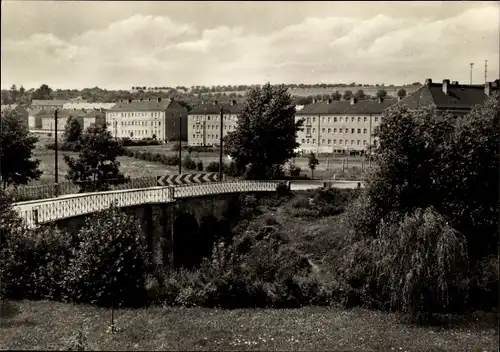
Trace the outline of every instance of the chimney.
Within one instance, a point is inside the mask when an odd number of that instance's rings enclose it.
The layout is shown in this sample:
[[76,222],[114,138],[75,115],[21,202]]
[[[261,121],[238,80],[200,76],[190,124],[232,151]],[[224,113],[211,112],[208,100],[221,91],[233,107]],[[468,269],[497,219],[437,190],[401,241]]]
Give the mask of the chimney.
[[379,103],[383,103],[384,99],[381,97],[379,97],[378,100]]
[[485,87],[484,91],[485,95],[490,96],[491,96],[492,90],[492,84],[491,82],[487,82],[485,83]]
[[201,103],[201,105],[205,104],[205,101],[202,100]]
[[236,100],[232,100],[231,103],[232,106],[236,105]]
[[151,98],[148,98],[148,101],[151,101]]
[[442,85],[442,89],[445,94],[448,94],[448,88],[450,84],[450,80],[448,79],[444,79]]
[[141,104],[143,101],[142,97],[140,100]]
[[314,97],[312,100],[312,104],[315,104],[316,103],[316,99]]
[[451,84],[453,85],[457,85],[460,83],[457,81],[452,81]]
[[213,102],[213,105],[217,105],[218,103],[217,99],[216,101],[215,99]]
[[426,79],[425,80],[425,85],[428,85],[432,84],[432,79],[428,78]]
[[398,101],[401,101],[403,98],[404,97],[398,96]]
[[131,104],[132,103],[132,99],[128,99],[128,103]]
[[161,97],[158,97],[157,100],[158,103],[162,102],[161,101]]
[[330,97],[327,101],[328,104],[331,104],[332,103],[332,99]]
[[123,103],[123,99],[119,99],[121,100],[118,102]]
[[356,101],[355,97],[351,97],[350,100],[350,104],[353,105],[357,102]]

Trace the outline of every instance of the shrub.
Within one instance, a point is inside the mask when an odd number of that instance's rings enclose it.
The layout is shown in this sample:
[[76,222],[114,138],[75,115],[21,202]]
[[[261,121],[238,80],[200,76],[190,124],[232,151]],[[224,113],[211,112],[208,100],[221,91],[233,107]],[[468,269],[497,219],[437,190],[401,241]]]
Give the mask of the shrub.
[[197,164],[188,153],[184,158],[182,162],[182,166],[186,169],[189,170],[196,170],[197,168]]
[[431,317],[435,314],[461,309],[467,300],[468,284],[468,260],[464,237],[448,225],[447,220],[431,208],[423,210],[418,209],[411,214],[403,217],[392,217],[383,222],[379,230],[378,238],[372,239],[368,238],[346,245],[344,254],[339,263],[338,273],[351,287],[357,304],[389,308],[402,312],[409,318],[422,321]]
[[219,170],[219,162],[213,161],[206,166],[205,170],[208,172],[218,172]]
[[276,192],[281,196],[285,196],[290,194],[290,190],[286,182],[279,182],[276,188]]
[[197,170],[201,172],[202,170],[203,172],[204,166],[203,168],[203,163],[201,160],[197,162]]
[[113,300],[115,304],[134,305],[139,305],[143,303],[146,297],[145,286],[146,277],[151,268],[145,240],[139,223],[134,219],[121,212],[113,207],[108,210],[93,215],[77,233],[78,243],[74,249],[67,272],[66,283],[70,297],[77,301],[95,303],[108,306]]
[[289,174],[290,176],[295,177],[300,176],[301,170],[302,172],[301,168],[293,163],[290,163],[288,168]]

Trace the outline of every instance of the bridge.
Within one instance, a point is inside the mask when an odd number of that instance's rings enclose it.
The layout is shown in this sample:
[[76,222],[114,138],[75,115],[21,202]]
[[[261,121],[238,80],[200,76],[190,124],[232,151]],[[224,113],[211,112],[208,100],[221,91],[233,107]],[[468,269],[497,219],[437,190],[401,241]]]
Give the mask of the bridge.
[[[178,186],[163,186],[66,195],[54,198],[20,202],[14,204],[14,208],[20,215],[28,227],[35,228],[44,224],[54,223],[60,228],[72,231],[78,229],[90,214],[107,209],[113,203],[140,221],[150,249],[157,264],[173,266],[186,265],[182,260],[190,256],[178,255],[174,263],[174,253],[189,253],[193,251],[193,243],[210,241],[219,233],[227,232],[231,219],[235,219],[239,211],[240,193],[274,192],[281,181],[248,181],[236,180],[204,183]],[[325,182],[292,181],[291,190],[325,187]],[[357,181],[335,181],[334,187],[351,188],[357,187]]]

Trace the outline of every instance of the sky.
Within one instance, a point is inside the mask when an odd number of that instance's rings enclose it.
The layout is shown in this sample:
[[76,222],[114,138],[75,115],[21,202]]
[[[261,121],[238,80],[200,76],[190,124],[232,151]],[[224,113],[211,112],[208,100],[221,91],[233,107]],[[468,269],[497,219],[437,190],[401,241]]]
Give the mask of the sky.
[[15,84],[30,89],[46,84],[55,89],[96,87],[111,89],[129,89],[133,86],[171,86],[301,83],[331,83],[398,84],[422,82],[426,79],[469,82],[470,63],[474,62],[473,83],[484,84],[484,62],[488,59],[488,80],[499,78],[500,44],[500,2],[463,1],[427,2],[305,2],[209,1],[204,2],[94,1],[13,1],[3,0],[1,4],[1,85],[4,90]]

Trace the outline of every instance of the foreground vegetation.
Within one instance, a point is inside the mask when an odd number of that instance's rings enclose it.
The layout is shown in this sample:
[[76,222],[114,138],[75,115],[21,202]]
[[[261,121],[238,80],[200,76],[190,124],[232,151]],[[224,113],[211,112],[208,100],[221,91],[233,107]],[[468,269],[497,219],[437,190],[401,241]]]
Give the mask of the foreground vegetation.
[[12,303],[3,310],[7,315],[0,321],[0,349],[77,350],[175,350],[262,351],[266,350],[337,351],[448,351],[452,352],[471,351],[485,351],[492,352],[498,350],[498,336],[495,317],[491,315],[472,315],[450,327],[415,327],[402,324],[395,315],[363,309],[344,310],[335,308],[323,308],[311,307],[299,309],[253,309],[221,310],[198,308],[187,309],[154,307],[141,309],[120,309],[116,311],[116,334],[109,333],[111,310],[84,305],[76,305],[42,301],[23,301]]

